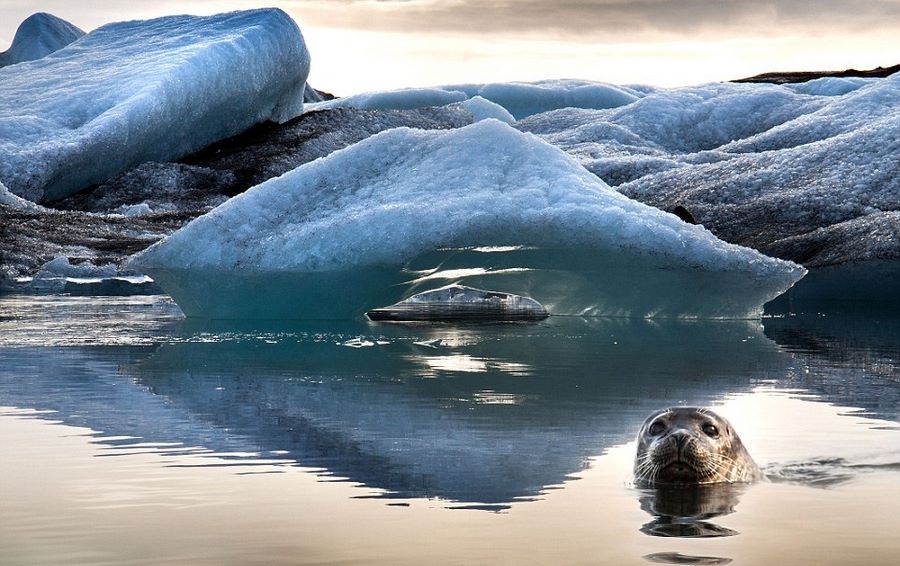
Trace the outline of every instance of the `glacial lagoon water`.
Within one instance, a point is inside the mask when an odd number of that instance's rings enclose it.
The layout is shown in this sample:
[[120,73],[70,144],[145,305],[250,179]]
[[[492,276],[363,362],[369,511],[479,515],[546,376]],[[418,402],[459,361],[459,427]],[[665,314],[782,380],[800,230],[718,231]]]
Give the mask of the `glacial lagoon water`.
[[[0,296],[0,564],[785,564],[897,564],[900,544],[900,317],[883,315],[781,315],[754,322],[689,322],[553,317],[538,323],[485,325],[300,322],[256,326],[186,320],[165,296],[124,297],[24,296]],[[772,481],[745,487],[672,492],[637,489],[628,482],[636,432],[644,417],[655,408],[683,404],[711,406],[730,419]]]

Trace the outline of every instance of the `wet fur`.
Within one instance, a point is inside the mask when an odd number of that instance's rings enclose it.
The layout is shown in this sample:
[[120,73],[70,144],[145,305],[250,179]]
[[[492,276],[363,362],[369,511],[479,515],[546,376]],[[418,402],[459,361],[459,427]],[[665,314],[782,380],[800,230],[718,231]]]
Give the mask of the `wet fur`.
[[[721,483],[747,483],[762,479],[762,474],[731,425],[726,419],[705,408],[687,407],[677,407],[655,412],[646,419],[638,435],[634,472],[635,483],[644,486],[671,485],[699,485]],[[705,425],[714,425],[719,433],[713,438],[702,430]],[[653,423],[660,423],[664,429],[654,435],[650,431]]]

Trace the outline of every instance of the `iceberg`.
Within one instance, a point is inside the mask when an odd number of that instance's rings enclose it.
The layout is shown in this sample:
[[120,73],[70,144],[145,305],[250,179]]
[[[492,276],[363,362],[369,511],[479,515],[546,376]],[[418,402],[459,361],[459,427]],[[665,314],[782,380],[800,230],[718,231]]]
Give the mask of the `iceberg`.
[[[583,165],[629,197],[666,210],[681,204],[722,239],[812,267],[875,259],[900,259],[900,225],[895,214],[900,208],[900,178],[896,165],[900,160],[900,73],[884,79],[820,79],[797,85],[745,84],[719,84],[654,92],[629,106],[607,111],[564,110],[538,115],[516,123],[517,128],[539,135],[578,158]],[[855,88],[840,93],[849,84]]]
[[453,131],[427,131],[401,128],[385,131],[249,189],[128,260],[128,267],[151,276],[189,316],[212,318],[298,318],[349,319],[424,291],[455,284],[529,296],[555,315],[758,318],[763,304],[791,286],[806,273],[802,267],[723,242],[702,227],[686,224],[675,216],[634,201],[614,191],[558,148],[496,120],[485,120]]
[[23,21],[17,30],[10,48],[0,54],[0,68],[23,62],[39,59],[68,45],[85,34],[83,30],[62,19],[47,13],[38,12],[30,16]]
[[322,102],[326,100],[322,95],[322,94],[309,84],[307,82],[304,92],[303,98],[305,103],[309,103]]
[[301,113],[310,58],[299,29],[290,17],[278,9],[262,9],[206,17],[178,16],[106,25],[42,59],[0,69],[0,180],[15,194],[36,202],[52,201],[103,181],[142,162],[171,160],[241,132],[253,124],[268,120],[283,122]]
[[679,153],[689,153],[715,149],[734,140],[740,140],[768,130],[826,105],[828,100],[804,95],[782,86],[726,83],[716,83],[707,85],[674,89],[662,89],[649,94],[631,104],[606,110],[566,109],[537,115],[523,121],[522,130],[547,136],[555,143],[599,141],[609,138],[625,145],[635,145]]
[[493,118],[510,124],[515,121],[515,117],[503,107],[486,99],[479,96],[475,96],[453,106],[457,106],[471,113],[475,121]]
[[[458,320],[492,320],[496,321],[519,320],[538,320],[547,318],[548,312],[534,299],[513,294],[482,290],[460,285],[449,285],[438,289],[416,294],[391,306],[372,310],[366,313],[367,317],[372,320],[406,321],[427,320],[443,321]],[[433,347],[438,344],[419,344]]]
[[367,110],[391,109],[396,110],[408,110],[436,106],[442,106],[463,101],[468,98],[463,92],[453,91],[437,88],[406,88],[396,90],[367,92],[341,98],[309,104],[307,111],[342,108],[353,108]]
[[[594,109],[614,108],[632,103],[645,95],[641,89],[580,80],[548,80],[531,83],[521,82],[453,85],[427,88],[410,88],[362,93],[343,98],[310,104],[308,110],[343,108],[374,109],[411,109],[460,103],[472,109],[478,120],[478,110],[491,108],[492,117],[511,122],[531,115],[567,107]],[[488,107],[488,102],[503,109],[502,118],[494,106]],[[466,100],[477,100],[470,106],[465,104]]]
[[637,89],[598,82],[568,79],[531,82],[521,82],[449,85],[440,88],[451,91],[462,91],[470,98],[479,96],[502,106],[518,120],[536,114],[567,107],[591,109],[603,109],[617,107],[633,103],[645,94]]
[[374,110],[412,110],[439,107],[462,109],[470,113],[476,121],[489,118],[497,119],[511,124],[515,119],[504,107],[479,96],[469,98],[464,92],[429,88],[409,88],[390,91],[369,92],[331,100],[307,103],[305,112],[341,109]]
[[213,144],[174,163],[146,162],[95,187],[54,202],[52,208],[46,208],[16,196],[0,185],[0,287],[20,287],[16,281],[33,277],[44,263],[58,256],[97,260],[118,264],[128,256],[149,246],[198,216],[251,187],[384,130],[403,126],[424,129],[449,129],[473,123],[472,113],[465,108],[450,106],[401,111],[341,109],[307,113],[283,124],[267,123],[260,124],[239,135]]
[[43,265],[28,284],[27,289],[34,293],[63,293],[73,295],[131,295],[160,294],[159,288],[148,277],[131,273],[122,273],[113,263],[96,265],[90,261],[72,263],[67,256],[59,256]]

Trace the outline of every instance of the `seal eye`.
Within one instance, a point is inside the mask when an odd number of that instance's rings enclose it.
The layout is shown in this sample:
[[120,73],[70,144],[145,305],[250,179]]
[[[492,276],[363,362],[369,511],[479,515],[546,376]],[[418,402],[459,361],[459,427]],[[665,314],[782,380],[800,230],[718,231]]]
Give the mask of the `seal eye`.
[[701,428],[705,434],[710,437],[715,438],[719,436],[719,432],[718,428],[711,424],[706,424]]
[[657,421],[652,423],[648,430],[649,434],[654,436],[658,435],[664,431],[665,427],[661,422]]

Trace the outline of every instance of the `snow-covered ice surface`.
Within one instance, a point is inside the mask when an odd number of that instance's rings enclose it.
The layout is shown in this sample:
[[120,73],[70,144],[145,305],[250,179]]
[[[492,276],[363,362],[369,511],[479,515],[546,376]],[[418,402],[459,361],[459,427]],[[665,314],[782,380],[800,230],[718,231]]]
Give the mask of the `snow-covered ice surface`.
[[679,204],[688,208],[696,219],[723,239],[812,266],[900,258],[900,226],[896,212],[900,210],[900,74],[883,79],[848,79],[826,78],[794,85],[748,84],[717,84],[652,92],[634,103],[617,109],[596,111],[568,109],[537,115],[517,123],[519,129],[537,134],[575,156],[587,168],[631,198],[668,210]]
[[406,88],[396,90],[367,92],[341,98],[309,104],[306,111],[342,108],[351,108],[371,110],[387,109],[400,110],[405,110],[435,106],[441,106],[466,100],[468,96],[463,92],[436,88]]
[[[521,82],[453,85],[428,88],[412,88],[362,93],[342,98],[311,104],[308,109],[347,108],[372,109],[408,109],[447,105],[455,102],[476,101],[468,105],[480,120],[479,113],[490,109],[491,117],[511,122],[534,114],[567,107],[595,109],[616,107],[632,103],[646,94],[642,89],[580,80],[550,80],[531,83]],[[486,101],[504,109],[511,119],[500,116],[496,108],[487,106]]]
[[452,107],[459,107],[471,113],[475,121],[493,118],[510,124],[515,121],[514,116],[502,106],[479,96],[475,96],[464,101],[454,105],[449,105]]
[[784,86],[796,92],[809,95],[830,96],[839,96],[860,88],[880,80],[876,78],[850,77],[823,77],[804,82],[784,84]]
[[350,318],[421,292],[454,283],[529,296],[543,304],[551,314],[683,317],[756,317],[765,302],[786,290],[806,272],[801,267],[720,241],[703,228],[682,223],[677,217],[631,200],[612,190],[561,150],[494,119],[447,132],[399,128],[383,132],[262,184],[234,198],[136,256],[129,266],[152,276],[189,316],[216,318]]
[[8,50],[0,53],[0,67],[42,58],[68,45],[85,34],[81,29],[62,19],[47,13],[39,12],[28,17],[21,23]]
[[286,121],[302,112],[304,86],[309,70],[309,55],[298,27],[284,12],[276,9],[262,9],[206,17],[178,16],[106,25],[42,59],[0,69],[0,179],[12,192],[36,202],[56,200],[143,162],[171,160],[238,133],[264,120]]
[[531,115],[567,107],[591,109],[602,109],[618,107],[632,103],[645,94],[636,88],[583,80],[561,79],[532,82],[520,82],[448,85],[440,88],[451,91],[462,91],[469,97],[480,96],[504,107],[518,120]]
[[0,182],[0,205],[4,205],[16,210],[39,211],[44,208],[39,205],[35,204],[10,192],[2,182]]
[[511,123],[515,120],[514,116],[502,106],[479,96],[469,97],[461,91],[450,91],[433,88],[412,88],[365,93],[324,101],[308,103],[305,108],[306,112],[341,109],[374,110],[404,110],[423,109],[431,107],[462,108],[471,114],[475,121],[492,118]]

